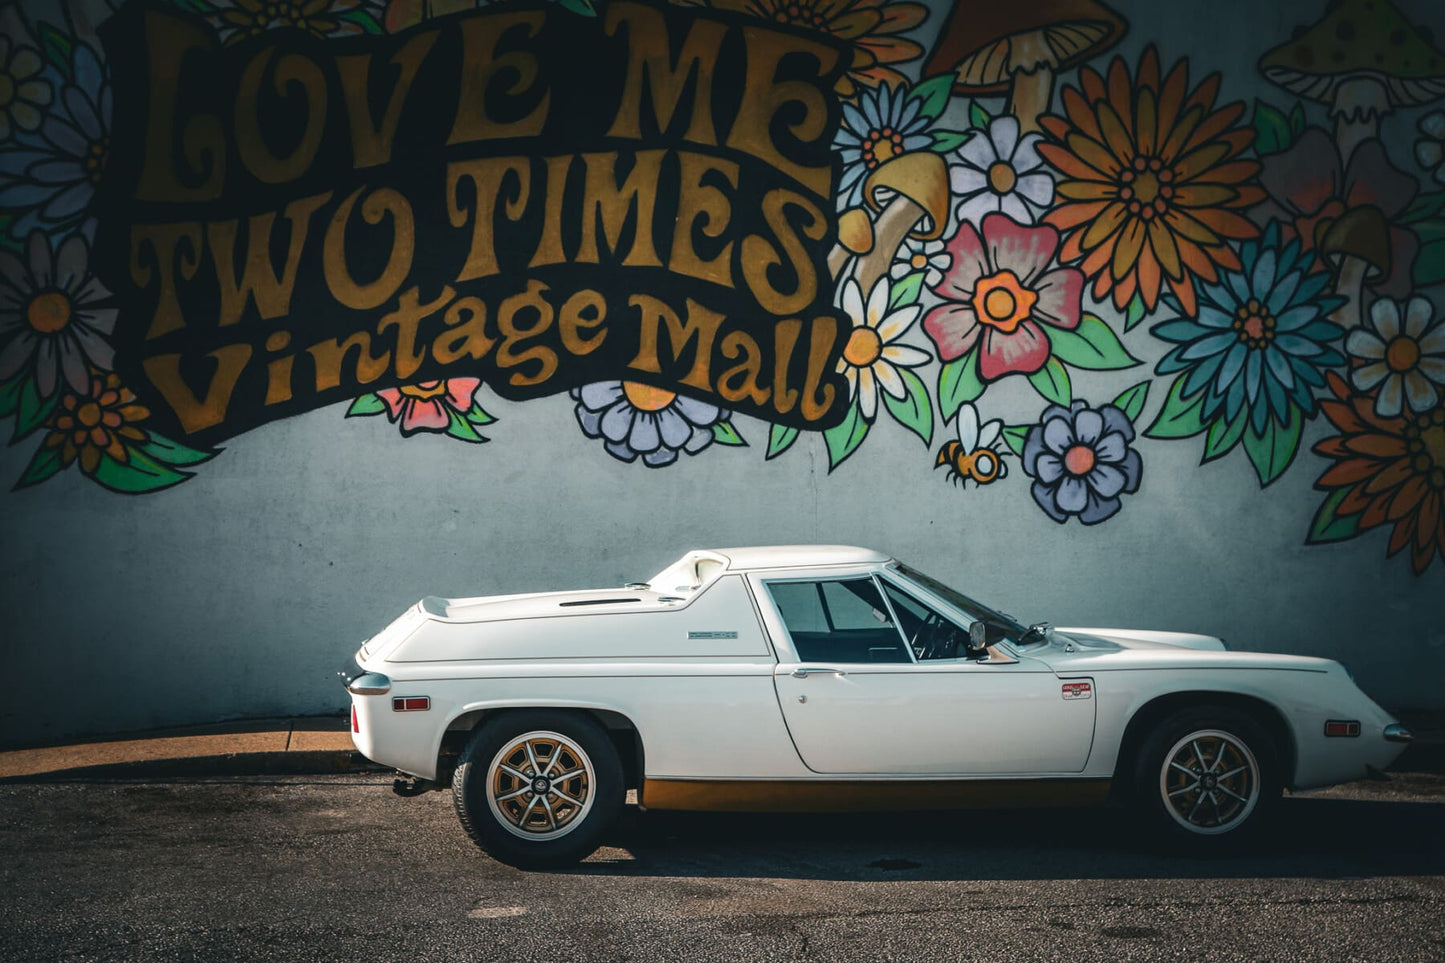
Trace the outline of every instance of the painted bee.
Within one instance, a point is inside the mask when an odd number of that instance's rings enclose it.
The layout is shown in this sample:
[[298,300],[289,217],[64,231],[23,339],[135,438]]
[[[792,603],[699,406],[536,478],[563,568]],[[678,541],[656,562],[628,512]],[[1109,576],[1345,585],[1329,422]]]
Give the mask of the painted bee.
[[1002,420],[994,420],[980,426],[978,410],[970,403],[964,403],[957,413],[959,439],[946,442],[939,450],[935,467],[949,466],[948,479],[967,487],[967,481],[972,480],[979,485],[985,485],[1007,475],[1007,465],[1002,459],[1001,442]]

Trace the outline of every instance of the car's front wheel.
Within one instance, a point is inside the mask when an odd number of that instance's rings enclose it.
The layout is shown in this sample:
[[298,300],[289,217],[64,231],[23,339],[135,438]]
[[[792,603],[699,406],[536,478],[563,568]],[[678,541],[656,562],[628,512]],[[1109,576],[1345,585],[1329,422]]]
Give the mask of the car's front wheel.
[[1145,742],[1139,755],[1134,784],[1137,805],[1165,838],[1197,851],[1207,851],[1248,837],[1264,822],[1280,796],[1282,783],[1277,750],[1267,731],[1247,714],[1231,707],[1219,706],[1183,710],[1164,719]]
[[623,771],[615,748],[603,728],[584,714],[549,710],[522,710],[505,713],[482,723],[462,753],[453,775],[452,789],[458,817],[470,837],[486,852],[501,861],[525,869],[551,868],[574,863],[592,852],[625,803]]

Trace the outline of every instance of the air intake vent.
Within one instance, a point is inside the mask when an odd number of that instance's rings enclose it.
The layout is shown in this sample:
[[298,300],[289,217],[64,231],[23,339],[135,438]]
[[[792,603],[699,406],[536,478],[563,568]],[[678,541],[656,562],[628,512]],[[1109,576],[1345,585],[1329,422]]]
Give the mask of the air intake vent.
[[574,607],[585,606],[606,605],[641,602],[640,598],[619,598],[615,599],[600,599],[568,601],[559,603],[559,607]]

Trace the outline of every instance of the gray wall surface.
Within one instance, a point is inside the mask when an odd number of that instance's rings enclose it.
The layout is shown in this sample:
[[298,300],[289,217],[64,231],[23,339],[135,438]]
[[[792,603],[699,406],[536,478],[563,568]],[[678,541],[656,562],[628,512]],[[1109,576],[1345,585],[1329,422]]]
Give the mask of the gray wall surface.
[[[807,432],[781,457],[764,460],[769,426],[753,417],[734,418],[747,447],[714,446],[659,470],[617,460],[581,432],[568,395],[511,403],[483,388],[477,398],[496,419],[481,446],[427,433],[405,437],[383,417],[345,418],[344,403],[262,426],[229,440],[196,477],[162,493],[128,496],[106,492],[76,469],[0,498],[0,599],[8,696],[0,706],[0,745],[23,745],[61,738],[248,717],[340,713],[347,702],[333,672],[358,644],[423,595],[468,596],[610,585],[648,576],[690,548],[812,542],[866,545],[888,552],[1026,620],[1203,632],[1225,636],[1231,647],[1316,655],[1346,662],[1365,691],[1387,708],[1445,708],[1445,559],[1413,573],[1407,552],[1386,558],[1389,524],[1332,545],[1304,542],[1323,494],[1313,486],[1330,462],[1310,448],[1335,430],[1322,415],[1307,422],[1295,464],[1264,489],[1241,449],[1201,466],[1202,439],[1147,439],[1142,432],[1162,407],[1172,377],[1153,373],[1170,344],[1149,334],[1166,309],[1125,334],[1120,313],[1085,296],[1084,307],[1105,317],[1142,365],[1125,371],[1074,373],[1074,394],[1099,405],[1141,380],[1153,382],[1135,446],[1143,458],[1142,485],[1104,525],[1058,524],[1038,509],[1018,457],[1008,456],[1010,478],[985,487],[949,485],[933,458],[957,428],[936,418],[930,447],[881,412],[864,444],[832,472],[822,435]],[[1112,4],[1131,24],[1123,42],[1090,63],[1101,72],[1116,54],[1132,66],[1148,43],[1157,45],[1166,70],[1178,57],[1191,57],[1191,86],[1212,71],[1223,73],[1220,103],[1261,98],[1288,108],[1296,97],[1266,83],[1254,66],[1262,53],[1321,16],[1320,2],[1119,3]],[[1414,158],[1418,120],[1439,105],[1398,110],[1386,119],[1383,138],[1392,161],[1429,191],[1442,188]],[[992,384],[977,407],[1010,425],[1035,422],[1045,403],[1022,377]],[[8,486],[26,470],[44,432],[0,450],[0,477]],[[1399,10],[1445,42],[1445,14],[1437,2],[1399,2]],[[942,4],[913,35],[927,49],[944,17]],[[965,127],[968,98],[954,97],[946,117]],[[1445,286],[1417,290],[1445,315]],[[1323,105],[1308,106],[1310,124],[1332,129]],[[925,385],[937,385],[937,360],[918,370]],[[1055,96],[1078,77],[1069,69],[1055,83]],[[905,340],[929,348],[920,324]],[[902,68],[916,80],[918,60]]]

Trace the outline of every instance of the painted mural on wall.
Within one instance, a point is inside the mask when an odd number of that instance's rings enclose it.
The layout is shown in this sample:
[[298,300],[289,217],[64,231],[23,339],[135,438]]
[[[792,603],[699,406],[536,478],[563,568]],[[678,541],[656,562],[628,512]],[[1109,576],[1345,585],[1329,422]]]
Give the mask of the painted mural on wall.
[[[1261,38],[1257,70],[1274,93],[1248,102],[1225,99],[1222,76],[1170,52],[1171,37],[1148,37],[1138,57],[1116,52],[1130,24],[1098,0],[935,6],[901,0],[559,0],[296,0],[89,0],[47,5],[26,0],[14,11],[24,31],[0,38],[0,409],[34,454],[17,489],[74,471],[115,492],[154,492],[201,474],[229,436],[324,405],[400,433],[486,443],[486,393],[515,400],[569,392],[580,445],[600,456],[660,469],[689,457],[756,457],[759,470],[786,471],[801,433],[820,432],[834,473],[877,431],[910,431],[923,446],[916,468],[980,501],[992,485],[1028,484],[1036,507],[1062,525],[1104,523],[1138,497],[1151,445],[1175,442],[1250,464],[1262,489],[1290,470],[1312,474],[1319,497],[1305,540],[1340,543],[1383,525],[1416,573],[1445,558],[1445,94],[1445,52],[1386,0],[1333,0],[1288,37]],[[988,388],[1006,382],[1030,385],[1037,406],[1006,411]],[[1412,144],[1385,145],[1379,122],[1395,112],[1416,131]]]

